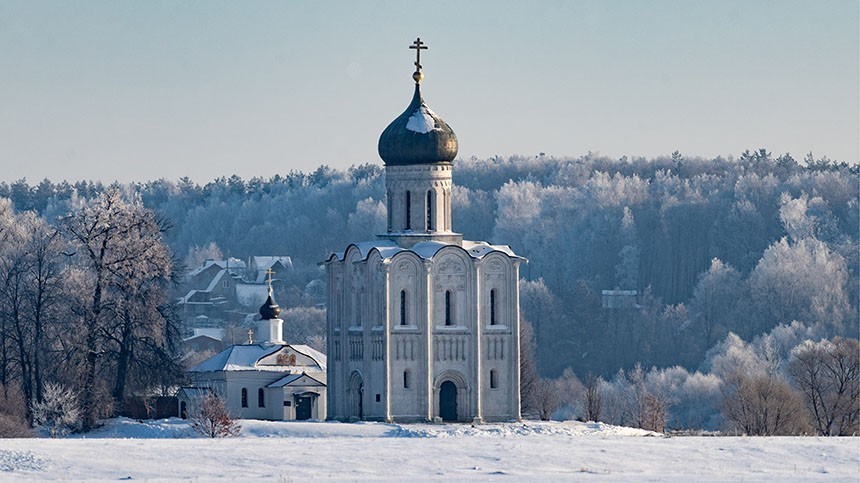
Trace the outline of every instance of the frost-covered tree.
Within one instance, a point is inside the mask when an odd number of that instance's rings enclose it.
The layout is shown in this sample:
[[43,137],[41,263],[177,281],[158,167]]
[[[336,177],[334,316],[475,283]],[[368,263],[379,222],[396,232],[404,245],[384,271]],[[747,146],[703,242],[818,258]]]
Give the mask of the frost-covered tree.
[[195,245],[188,248],[184,262],[186,269],[191,270],[202,265],[207,260],[223,260],[223,255],[221,249],[214,241],[210,241],[209,243],[202,246]]
[[736,330],[737,319],[740,315],[736,309],[743,299],[744,289],[741,277],[738,271],[714,257],[708,270],[699,275],[690,306],[694,321],[699,325],[701,332],[698,334],[703,353],[712,347],[715,342],[723,338],[729,331]]
[[844,321],[850,309],[846,292],[847,268],[843,257],[829,248],[825,243],[813,238],[804,238],[793,243],[784,237],[770,246],[765,252],[748,279],[749,291],[760,331],[764,332],[779,324],[799,320],[813,327],[819,327],[835,335],[845,333]]
[[44,390],[43,400],[39,402],[33,401],[32,410],[34,424],[48,432],[52,438],[65,435],[77,429],[81,421],[82,413],[79,406],[78,397],[72,390],[56,383],[46,383]]
[[97,382],[98,362],[105,355],[112,373],[112,394],[115,401],[122,405],[130,375],[136,373],[145,378],[151,370],[177,365],[171,354],[171,345],[178,335],[166,306],[166,290],[172,274],[172,253],[163,241],[164,224],[149,210],[143,207],[139,200],[125,201],[118,190],[112,189],[77,209],[63,221],[63,229],[76,250],[75,261],[79,276],[71,279],[80,283],[74,293],[81,299],[81,336],[78,361],[84,375],[81,386],[84,429],[91,429],[98,414]]

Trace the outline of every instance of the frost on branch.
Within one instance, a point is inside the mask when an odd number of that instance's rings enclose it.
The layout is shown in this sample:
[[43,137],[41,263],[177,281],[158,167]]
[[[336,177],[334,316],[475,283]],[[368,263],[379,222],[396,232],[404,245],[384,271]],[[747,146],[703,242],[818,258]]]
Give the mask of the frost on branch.
[[73,391],[55,383],[46,383],[42,403],[36,402],[32,403],[32,412],[35,425],[44,429],[52,438],[65,435],[77,429],[80,423],[81,413],[78,403],[77,396]]
[[241,426],[229,413],[223,400],[217,394],[211,393],[201,398],[199,405],[192,414],[191,419],[191,426],[194,430],[203,435],[212,438],[235,436],[239,434]]

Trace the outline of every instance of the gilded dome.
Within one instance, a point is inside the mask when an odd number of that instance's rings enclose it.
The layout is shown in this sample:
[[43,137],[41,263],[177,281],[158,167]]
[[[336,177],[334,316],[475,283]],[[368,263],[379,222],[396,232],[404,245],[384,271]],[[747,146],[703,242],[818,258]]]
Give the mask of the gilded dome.
[[390,123],[380,136],[378,147],[379,155],[387,166],[425,164],[450,163],[456,157],[458,150],[457,137],[449,125],[426,105],[420,91],[420,85],[416,83],[413,99],[404,112]]

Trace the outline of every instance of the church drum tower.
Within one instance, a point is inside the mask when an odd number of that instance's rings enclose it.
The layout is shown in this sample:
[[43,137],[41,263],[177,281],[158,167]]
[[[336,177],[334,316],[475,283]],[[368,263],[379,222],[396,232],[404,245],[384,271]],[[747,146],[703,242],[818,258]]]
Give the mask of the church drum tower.
[[416,50],[414,95],[407,109],[382,132],[377,150],[385,164],[388,218],[387,231],[376,240],[350,244],[344,252],[332,254],[325,262],[328,279],[327,335],[328,339],[328,418],[342,420],[361,419],[391,421],[507,421],[520,419],[519,266],[523,260],[507,246],[468,241],[452,231],[452,164],[459,146],[452,128],[425,104],[419,87],[423,76],[419,53],[427,48],[419,38],[410,48]]

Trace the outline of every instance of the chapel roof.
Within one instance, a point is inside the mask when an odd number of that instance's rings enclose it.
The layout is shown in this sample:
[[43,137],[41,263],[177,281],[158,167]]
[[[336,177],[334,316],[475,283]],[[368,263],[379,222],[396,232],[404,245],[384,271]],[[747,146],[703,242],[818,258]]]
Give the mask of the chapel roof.
[[277,365],[264,365],[258,364],[263,358],[272,355],[286,347],[311,359],[315,363],[312,370],[326,371],[326,356],[320,352],[306,345],[294,344],[243,344],[241,345],[233,345],[212,357],[189,369],[190,372],[245,371],[294,372],[299,367],[307,368],[309,366]]

